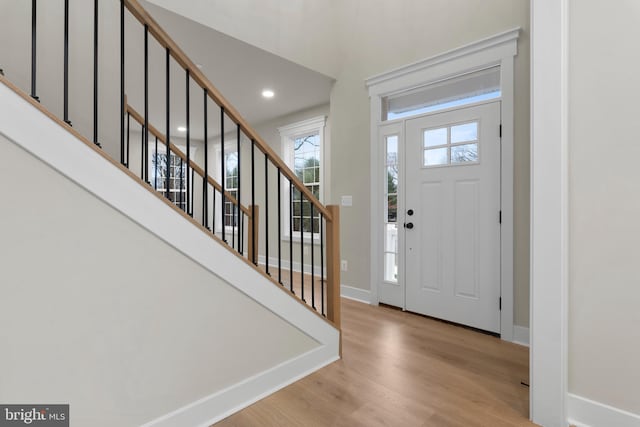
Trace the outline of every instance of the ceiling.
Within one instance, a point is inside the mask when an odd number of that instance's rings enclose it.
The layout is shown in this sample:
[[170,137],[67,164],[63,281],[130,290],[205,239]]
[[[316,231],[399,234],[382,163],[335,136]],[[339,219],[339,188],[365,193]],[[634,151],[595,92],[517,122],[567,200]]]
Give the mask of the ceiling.
[[[156,20],[226,98],[253,127],[281,116],[328,103],[334,79],[255,47],[143,0],[143,5]],[[140,23],[129,16],[127,26],[127,90],[129,103],[142,113],[143,87],[143,67],[144,39],[133,35],[138,33],[143,34]],[[165,96],[166,68],[163,49],[150,38],[149,53],[150,123],[165,132]],[[180,137],[177,127],[185,124],[185,91],[186,73],[172,60],[171,71],[171,133]],[[190,119],[193,138],[201,139],[203,135],[203,93],[193,81],[190,87]],[[208,114],[209,136],[219,133],[220,114],[214,103],[210,101]],[[276,95],[270,99],[262,98],[261,91],[266,88],[272,89]],[[233,126],[230,122],[224,126],[226,130]]]

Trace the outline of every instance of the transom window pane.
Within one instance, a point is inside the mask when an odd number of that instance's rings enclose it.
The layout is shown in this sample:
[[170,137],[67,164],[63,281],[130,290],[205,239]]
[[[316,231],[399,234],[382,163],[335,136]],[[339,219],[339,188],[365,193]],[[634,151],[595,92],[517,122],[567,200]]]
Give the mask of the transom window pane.
[[426,86],[384,98],[382,120],[392,120],[414,116],[440,110],[498,98],[501,96],[500,67],[496,66],[491,68],[461,75],[442,81],[436,82]]

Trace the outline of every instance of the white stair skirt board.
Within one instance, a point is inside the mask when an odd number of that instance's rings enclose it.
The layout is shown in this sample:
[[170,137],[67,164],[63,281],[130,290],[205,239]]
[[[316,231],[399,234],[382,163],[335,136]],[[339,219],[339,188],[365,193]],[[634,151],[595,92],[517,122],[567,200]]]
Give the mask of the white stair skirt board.
[[570,393],[568,393],[567,403],[568,423],[577,427],[636,427],[640,426],[640,414],[635,414],[598,402]]
[[371,291],[367,290],[341,284],[341,297],[345,298],[368,304],[371,304]]
[[[182,427],[187,426],[208,427],[217,422],[248,406],[290,384],[308,375],[338,359],[338,357],[331,354],[330,349],[325,346],[311,351],[272,368],[233,386],[197,401],[164,416],[145,424],[140,427]],[[210,414],[216,414],[213,418]]]
[[[306,334],[318,342],[316,350],[284,363],[284,367],[290,364],[291,370],[275,367],[220,393],[215,405],[209,406],[192,403],[195,416],[200,413],[201,419],[180,426],[202,425],[217,417],[224,416],[238,410],[265,395],[339,358],[339,331],[327,322],[290,296],[194,225],[156,196],[61,126],[6,86],[0,83],[0,133],[80,186],[184,254],[203,267]],[[188,406],[178,411],[182,417],[193,408]],[[168,407],[168,412],[177,409]],[[217,411],[206,414],[207,410]]]
[[529,346],[529,342],[530,331],[528,327],[519,326],[514,324],[513,342],[525,346]]

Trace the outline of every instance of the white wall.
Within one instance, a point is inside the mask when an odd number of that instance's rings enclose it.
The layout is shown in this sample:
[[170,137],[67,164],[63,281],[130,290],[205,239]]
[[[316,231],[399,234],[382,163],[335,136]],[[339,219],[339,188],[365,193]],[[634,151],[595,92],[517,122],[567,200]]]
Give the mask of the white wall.
[[0,363],[4,368],[0,385],[0,401],[7,403],[44,402],[69,403],[73,425],[110,426],[128,426],[139,425],[236,383],[317,347],[317,342],[198,264],[124,215],[23,150],[1,135],[0,150],[3,160],[0,169],[0,181],[21,183],[5,188],[6,203],[0,215],[0,269],[2,276],[0,283],[0,341],[4,343]]
[[[640,96],[640,58],[637,53],[637,41],[640,37],[640,3],[634,0],[624,0],[611,3],[593,1],[571,0],[570,4],[569,151],[570,231],[569,256],[569,391],[573,394],[640,415],[640,370],[637,365],[640,358],[640,271],[638,267],[638,238],[640,234],[640,175],[636,161],[640,156],[637,126],[639,113],[638,100]],[[640,425],[640,416],[633,425]],[[623,425],[611,422],[606,425]]]
[[336,54],[339,43],[336,32],[335,14],[337,13],[336,0],[316,0],[294,1],[267,0],[255,1],[196,0],[178,2],[171,0],[148,0],[153,3],[250,44],[332,77],[338,74],[340,59]]

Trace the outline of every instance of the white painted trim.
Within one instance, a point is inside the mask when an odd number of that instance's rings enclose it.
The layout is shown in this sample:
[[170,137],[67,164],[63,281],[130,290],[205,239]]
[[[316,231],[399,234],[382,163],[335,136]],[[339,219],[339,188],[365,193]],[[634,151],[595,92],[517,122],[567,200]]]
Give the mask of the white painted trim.
[[530,332],[529,328],[517,325],[512,326],[514,330],[513,337],[513,341],[511,342],[528,347],[530,343]]
[[568,422],[577,427],[607,427],[611,426],[620,427],[636,427],[640,426],[640,414],[636,414],[592,400],[570,393],[567,398],[567,404]]
[[[381,212],[382,201],[381,192],[384,176],[382,168],[383,160],[380,144],[380,127],[387,124],[382,122],[382,103],[385,96],[422,86],[492,66],[500,66],[501,74],[501,95],[502,145],[501,204],[502,216],[501,239],[501,294],[502,298],[501,325],[501,338],[507,341],[513,341],[514,299],[514,268],[513,264],[514,236],[514,212],[513,185],[514,163],[514,142],[515,136],[513,115],[515,91],[514,80],[514,58],[517,53],[517,44],[521,28],[516,28],[421,61],[366,79],[370,97],[371,155],[370,170],[371,193],[370,266],[372,298],[371,302],[376,305],[379,301],[378,292],[378,279],[381,275],[381,266],[378,260],[383,247],[382,235],[379,231],[383,220]],[[398,212],[398,222],[402,222],[402,212]],[[404,201],[400,200],[400,208]]]
[[291,124],[280,127],[277,128],[281,136],[285,136],[292,137],[299,136],[308,132],[312,132],[320,128],[324,128],[326,124],[326,116],[318,116],[313,118],[308,119]]
[[567,355],[568,307],[567,297],[568,281],[568,154],[568,0],[533,0],[531,4],[531,176],[531,236],[530,327],[531,331],[530,372],[530,414],[533,422],[546,427],[566,427],[566,408],[568,373]]
[[144,424],[142,427],[180,427],[187,426],[208,427],[240,410],[277,391],[291,384],[339,359],[339,357],[331,354],[327,347],[320,347],[258,374],[232,386],[183,407],[170,413]]
[[[258,272],[221,245],[147,189],[104,158],[90,147],[76,138],[60,125],[44,116],[42,112],[4,85],[0,83],[0,133],[77,184],[184,254],[205,269],[228,283],[318,342],[320,351],[297,361],[300,365],[298,371],[291,371],[291,382],[304,373],[335,360],[339,353],[339,331],[319,316],[297,302]],[[285,380],[283,376],[272,376],[266,371],[264,375],[271,380],[261,383],[263,388],[244,387],[246,393],[236,401],[248,402],[258,398],[278,384],[284,384]],[[233,407],[219,408],[220,412],[207,414],[207,420],[240,408],[238,402]]]
[[358,288],[342,284],[341,287],[341,297],[360,302],[368,304],[371,304],[371,292],[368,290]]

